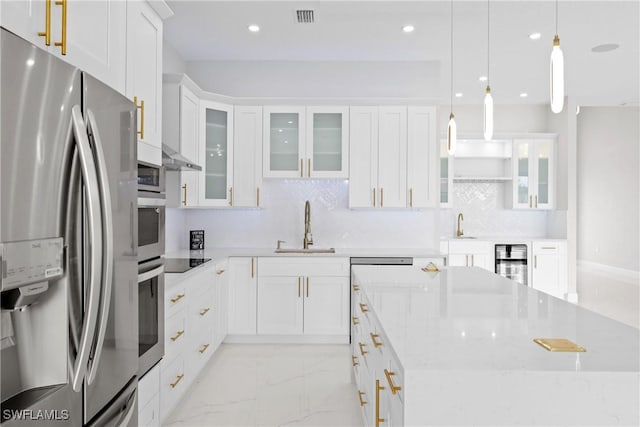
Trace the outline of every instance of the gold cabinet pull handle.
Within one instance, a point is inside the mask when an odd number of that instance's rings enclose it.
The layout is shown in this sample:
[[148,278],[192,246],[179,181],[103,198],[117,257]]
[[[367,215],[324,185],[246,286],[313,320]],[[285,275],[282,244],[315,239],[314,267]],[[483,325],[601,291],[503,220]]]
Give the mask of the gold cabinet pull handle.
[[62,0],[60,1],[55,1],[55,4],[62,7],[61,15],[62,19],[61,40],[60,42],[55,42],[54,45],[61,48],[61,54],[66,56],[67,44],[67,0]]
[[175,381],[172,383],[170,383],[171,388],[175,388],[178,384],[184,377],[184,374],[181,374],[177,376]]
[[251,278],[254,278],[254,259],[252,256],[251,261]]
[[187,204],[187,184],[185,183],[182,187],[183,193],[183,198],[182,203],[185,207]]
[[383,197],[384,197],[383,188],[381,188],[380,191],[380,206],[383,207],[384,207],[383,200],[384,200]]
[[306,280],[306,298],[309,298],[309,278],[307,275]]
[[380,424],[385,422],[385,418],[380,418],[380,391],[385,389],[385,387],[381,385],[380,384],[380,380],[376,379],[376,390],[375,411],[375,426],[378,427],[380,426]]
[[544,246],[546,247],[541,247],[541,249],[546,250],[553,250],[558,249],[554,246]]
[[302,297],[301,296],[301,277],[298,277],[298,298]]
[[364,348],[367,345],[363,343],[359,343],[359,345],[360,351],[362,356],[366,356],[364,355],[368,354],[368,351],[365,351]]
[[352,355],[352,366],[359,366],[358,357],[356,355]]
[[45,32],[39,32],[38,35],[39,36],[45,37],[45,45],[50,47],[51,41],[51,0],[45,0]]
[[175,298],[171,298],[170,300],[172,303],[176,303],[187,295],[184,293],[180,294],[178,294]]
[[373,207],[376,207],[376,190],[374,187],[372,191],[373,193]]
[[356,316],[352,317],[352,322],[354,326],[360,324],[358,317],[354,317]]
[[229,205],[232,206],[233,206],[233,189],[234,188],[230,187],[229,192]]
[[[140,111],[140,130],[136,132],[140,135],[140,139],[144,139],[144,100],[140,100],[140,104],[138,106],[138,97],[134,96],[133,102]],[[185,205],[186,203],[186,194],[185,196]]]
[[259,207],[260,205],[260,187],[256,188],[256,207]]
[[391,391],[394,396],[397,392],[402,390],[402,386],[396,386],[393,382],[392,378],[390,378],[396,374],[385,369],[384,368],[384,372]]
[[300,176],[301,178],[304,177],[304,166],[303,159],[300,159]]
[[534,255],[534,269],[537,268],[537,255]]
[[413,192],[412,188],[409,189],[410,206],[412,209],[413,205]]
[[360,406],[364,406],[368,404],[363,398],[366,394],[365,392],[359,391],[358,391]]
[[311,160],[309,157],[308,162],[308,170],[307,168],[308,177],[311,177]]
[[357,292],[361,290],[360,289],[359,285],[355,284],[353,286],[353,290]]
[[210,310],[210,308],[208,307],[206,308],[201,311],[200,311],[199,315],[202,316],[206,315]]
[[207,350],[210,345],[211,344],[206,344],[204,345],[203,345],[201,349],[197,350],[202,354]]
[[377,340],[378,339],[380,335],[378,334],[370,333],[371,338],[374,346],[376,348],[383,346],[383,344],[382,342]]
[[184,330],[179,330],[176,334],[175,336],[170,337],[171,341],[174,342],[178,339],[184,334]]
[[530,194],[529,199],[529,206],[531,209],[532,205],[532,197]]
[[538,195],[535,195],[534,198],[534,207],[537,208],[538,206]]
[[361,309],[362,312],[365,313],[369,311],[367,305],[363,303],[359,303],[359,305]]
[[222,275],[225,271],[225,269],[222,269],[216,272],[217,275]]

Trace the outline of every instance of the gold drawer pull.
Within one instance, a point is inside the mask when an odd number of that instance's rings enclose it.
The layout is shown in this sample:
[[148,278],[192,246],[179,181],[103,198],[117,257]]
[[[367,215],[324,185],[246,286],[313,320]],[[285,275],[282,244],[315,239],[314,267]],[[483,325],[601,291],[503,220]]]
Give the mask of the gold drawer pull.
[[554,250],[558,248],[551,246],[544,246],[546,247],[541,247],[542,250]]
[[364,406],[369,403],[367,402],[364,399],[363,401],[363,396],[367,395],[366,394],[365,392],[359,391],[358,392],[360,404],[360,406]]
[[411,187],[409,191],[410,199],[410,206],[412,209],[413,205],[413,190]]
[[211,309],[207,307],[207,308],[203,309],[205,310],[200,311],[200,316],[203,316],[207,314],[210,310]]
[[385,389],[385,387],[381,385],[380,384],[380,380],[376,379],[376,390],[375,411],[375,426],[378,427],[380,426],[380,424],[385,422],[385,418],[380,418],[380,391]]
[[362,312],[365,313],[369,311],[366,304],[362,303],[359,303],[360,307]]
[[304,177],[304,172],[303,159],[300,159],[300,176],[301,178]]
[[184,334],[184,330],[181,330],[177,332],[175,336],[170,337],[171,341],[174,342],[178,339]]
[[180,294],[178,294],[175,298],[171,298],[170,300],[172,303],[176,303],[180,300],[186,296],[186,294],[184,293]]
[[201,349],[197,350],[202,354],[207,350],[210,345],[211,344],[206,344],[204,345],[203,345]]
[[185,207],[187,204],[187,183],[186,183],[182,186],[183,192],[183,198],[182,203]]
[[377,348],[383,346],[383,343],[379,341],[375,340],[381,336],[378,334],[370,333],[371,338],[375,348]]
[[216,272],[217,275],[222,275],[225,271],[225,269],[222,269]]
[[51,41],[51,0],[45,0],[45,32],[39,32],[38,35],[39,36],[45,37],[45,45],[50,47]]
[[373,207],[376,207],[376,190],[377,189],[373,188]]
[[68,9],[67,0],[63,0],[59,1],[55,1],[55,5],[62,7],[61,12],[62,27],[61,32],[61,42],[55,42],[54,45],[61,48],[61,54],[66,56],[67,44],[67,11]]
[[402,390],[402,386],[396,386],[393,382],[392,378],[390,378],[396,374],[385,369],[384,368],[384,372],[391,391],[394,396],[397,392]]
[[352,366],[359,366],[358,359],[359,358],[355,355],[352,355]]
[[359,343],[359,345],[360,351],[362,356],[366,356],[364,355],[368,354],[368,351],[365,351],[364,348],[367,345],[363,343]]
[[144,139],[144,108],[145,110],[144,104],[144,100],[140,100],[140,104],[138,106],[138,97],[134,95],[134,104],[136,104],[136,106],[140,111],[140,130],[136,133],[140,135],[140,139]]
[[357,292],[361,290],[360,289],[359,285],[355,284],[353,286],[353,290]]
[[171,388],[175,388],[178,384],[184,377],[184,374],[181,374],[177,376],[175,381],[172,383],[170,383]]
[[352,317],[353,326],[354,325],[359,325],[360,323],[358,317]]

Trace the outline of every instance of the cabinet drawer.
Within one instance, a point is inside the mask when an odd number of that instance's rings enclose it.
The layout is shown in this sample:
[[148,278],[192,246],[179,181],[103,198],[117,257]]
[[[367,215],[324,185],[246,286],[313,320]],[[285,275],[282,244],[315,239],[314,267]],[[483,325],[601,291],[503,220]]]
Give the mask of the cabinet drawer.
[[184,283],[183,283],[165,291],[165,316],[170,316],[182,307],[186,307],[186,300],[188,292]]
[[166,320],[165,327],[165,358],[169,361],[174,357],[182,352],[187,338],[186,310],[181,310]]
[[533,242],[532,248],[534,254],[555,254],[559,253],[560,242]]
[[156,388],[156,393],[153,397],[151,401],[147,402],[144,406],[139,409],[138,418],[138,425],[141,427],[160,427],[160,399],[158,391]]
[[138,383],[138,402],[139,408],[144,407],[152,399],[158,394],[160,386],[160,364],[157,364],[140,379]]
[[161,376],[160,392],[161,418],[164,421],[174,408],[176,404],[187,388],[187,379],[185,372],[185,363],[183,357],[181,356],[166,365],[163,360]]
[[329,276],[348,277],[350,268],[349,258],[315,257],[311,258],[305,257],[260,257],[258,260],[260,277],[275,276]]
[[204,267],[199,267],[204,269],[203,271],[198,273],[197,276],[193,277],[189,282],[187,289],[190,295],[196,297],[200,295],[208,290],[214,290],[216,273],[215,272],[215,266],[212,264],[210,268]]
[[489,242],[483,241],[467,241],[453,240],[449,242],[449,253],[454,254],[486,253],[491,253],[491,246]]
[[212,329],[214,322],[215,324],[216,309],[214,305],[215,299],[215,294],[213,289],[211,289],[190,301],[188,310],[189,314],[189,328],[204,328],[200,325],[208,325],[208,329]]

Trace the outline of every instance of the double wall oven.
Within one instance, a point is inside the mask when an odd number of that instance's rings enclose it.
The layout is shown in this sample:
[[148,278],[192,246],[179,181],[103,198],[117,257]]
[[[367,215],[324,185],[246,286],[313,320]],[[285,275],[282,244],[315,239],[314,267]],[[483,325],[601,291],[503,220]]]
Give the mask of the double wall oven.
[[160,361],[164,355],[164,266],[165,234],[165,202],[164,171],[162,167],[139,162],[138,167],[138,290],[139,318],[138,322],[139,336],[139,377],[141,377]]

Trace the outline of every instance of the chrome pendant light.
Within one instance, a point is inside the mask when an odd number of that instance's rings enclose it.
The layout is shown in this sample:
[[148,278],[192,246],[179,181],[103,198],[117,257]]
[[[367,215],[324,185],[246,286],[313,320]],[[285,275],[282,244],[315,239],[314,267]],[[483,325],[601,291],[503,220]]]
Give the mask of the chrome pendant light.
[[493,135],[494,119],[494,111],[490,85],[490,13],[490,7],[489,0],[487,0],[487,86],[485,91],[484,106],[484,139],[488,141],[492,139]]
[[556,33],[553,42],[553,47],[550,59],[550,100],[552,112],[559,113],[563,110],[564,96],[564,62],[562,50],[560,48],[560,40],[558,34],[558,0],[556,0],[556,9],[555,13],[556,19]]
[[451,64],[450,69],[451,77],[450,82],[451,86],[450,97],[450,113],[447,131],[447,150],[449,155],[455,155],[457,133],[456,124],[452,106],[453,102],[453,0],[451,0],[451,14],[451,24],[450,29],[451,33],[450,38],[451,53],[450,58]]

